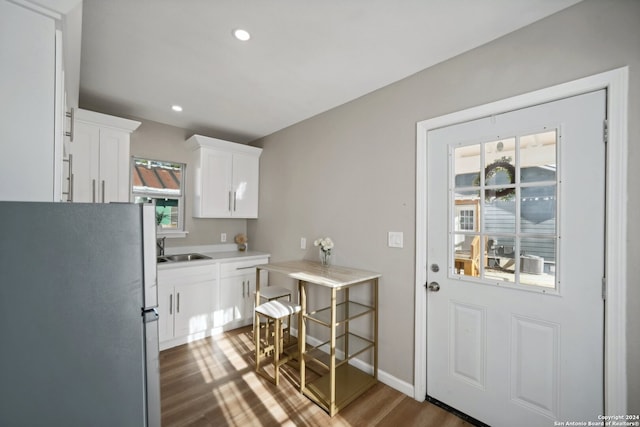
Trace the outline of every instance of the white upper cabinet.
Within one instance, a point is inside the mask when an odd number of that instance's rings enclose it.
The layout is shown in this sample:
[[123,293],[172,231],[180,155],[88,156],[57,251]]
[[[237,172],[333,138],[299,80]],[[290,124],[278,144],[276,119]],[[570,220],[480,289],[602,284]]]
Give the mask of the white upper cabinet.
[[259,170],[259,157],[263,149],[198,135],[194,135],[187,140],[187,144],[193,151],[193,162],[194,174],[193,197],[194,203],[193,216],[201,218],[258,218]]
[[114,202],[128,202],[130,193],[130,134],[141,124],[138,122],[80,109],[75,111],[74,134],[74,140],[69,145],[69,151],[72,156],[73,161],[70,175],[72,184],[71,198],[73,202],[105,203]]

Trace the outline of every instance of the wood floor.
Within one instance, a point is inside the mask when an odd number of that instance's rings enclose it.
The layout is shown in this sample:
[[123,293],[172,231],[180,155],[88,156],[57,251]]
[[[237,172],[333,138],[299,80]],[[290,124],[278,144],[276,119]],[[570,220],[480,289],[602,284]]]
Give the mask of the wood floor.
[[298,375],[295,368],[288,366],[281,368],[281,382],[278,388],[254,372],[253,346],[250,328],[242,328],[217,337],[205,339],[161,352],[160,357],[161,374],[162,426],[320,426],[388,426],[453,427],[470,425],[459,418],[431,404],[417,401],[383,384],[379,383],[332,418],[318,406],[300,394],[297,388]]

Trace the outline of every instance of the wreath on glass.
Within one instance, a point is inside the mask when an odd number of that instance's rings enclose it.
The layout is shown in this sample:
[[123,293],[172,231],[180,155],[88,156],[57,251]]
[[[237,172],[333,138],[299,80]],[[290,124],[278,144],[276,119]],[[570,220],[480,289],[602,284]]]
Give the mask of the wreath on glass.
[[[515,184],[516,176],[515,166],[510,163],[511,158],[503,158],[496,160],[485,168],[485,183],[500,173],[504,173],[508,176],[509,184]],[[499,188],[491,190],[491,196],[501,200],[509,200],[515,196],[515,187],[509,187],[507,188]]]

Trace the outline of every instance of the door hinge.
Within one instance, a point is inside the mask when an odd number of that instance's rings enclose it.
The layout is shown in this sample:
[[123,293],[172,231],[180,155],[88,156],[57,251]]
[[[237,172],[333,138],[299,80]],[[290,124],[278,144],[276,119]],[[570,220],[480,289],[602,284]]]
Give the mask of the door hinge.
[[606,277],[603,277],[602,280],[602,299],[606,301],[607,291],[607,281]]
[[603,141],[606,145],[608,142],[609,137],[608,126],[608,120],[605,119],[603,123]]

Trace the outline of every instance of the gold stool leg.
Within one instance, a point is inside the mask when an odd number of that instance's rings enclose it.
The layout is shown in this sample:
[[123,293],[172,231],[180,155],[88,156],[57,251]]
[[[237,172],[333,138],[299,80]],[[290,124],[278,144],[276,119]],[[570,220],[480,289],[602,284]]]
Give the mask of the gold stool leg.
[[279,382],[279,362],[280,354],[281,324],[281,320],[276,318],[274,322],[275,324],[275,329],[274,334],[275,332],[274,343],[274,365],[275,385],[278,386]]
[[255,352],[255,362],[256,372],[259,372],[260,368],[260,343],[261,339],[260,328],[260,315],[256,312],[254,315],[254,330]]

